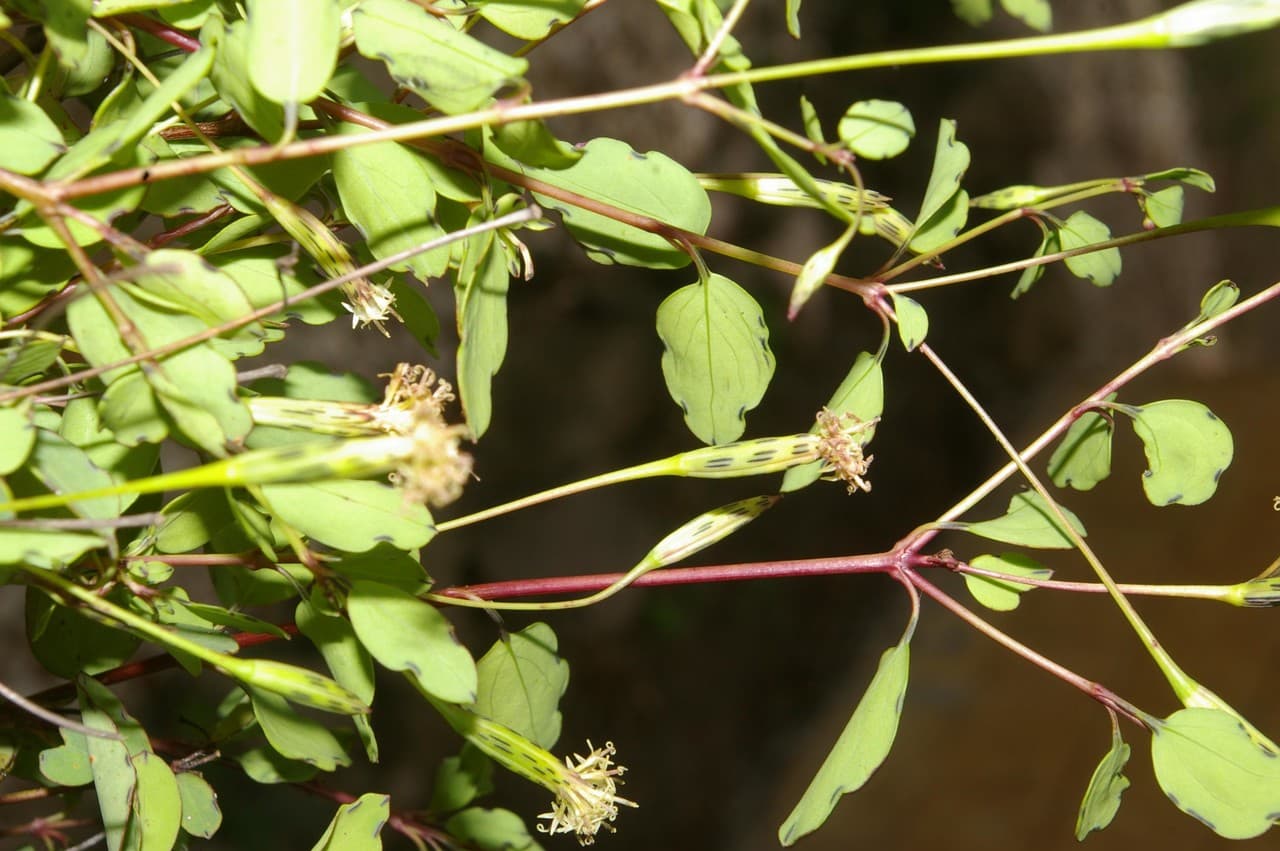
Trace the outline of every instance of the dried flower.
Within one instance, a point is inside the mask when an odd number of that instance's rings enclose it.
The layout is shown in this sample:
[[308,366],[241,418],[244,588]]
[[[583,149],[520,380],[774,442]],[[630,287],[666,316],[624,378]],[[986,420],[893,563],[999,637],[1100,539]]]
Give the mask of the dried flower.
[[390,378],[384,401],[375,414],[375,422],[387,431],[409,436],[413,447],[400,461],[390,480],[404,490],[406,498],[436,506],[446,505],[457,499],[472,473],[472,457],[460,449],[460,442],[470,434],[466,426],[448,424],[444,415],[445,406],[455,399],[452,386],[427,367],[400,363]]
[[821,441],[817,450],[825,463],[824,478],[831,480],[841,480],[846,481],[850,495],[860,489],[868,493],[872,487],[865,477],[873,456],[863,454],[862,445],[855,437],[878,423],[878,418],[865,422],[852,413],[838,414],[824,407],[817,416]]

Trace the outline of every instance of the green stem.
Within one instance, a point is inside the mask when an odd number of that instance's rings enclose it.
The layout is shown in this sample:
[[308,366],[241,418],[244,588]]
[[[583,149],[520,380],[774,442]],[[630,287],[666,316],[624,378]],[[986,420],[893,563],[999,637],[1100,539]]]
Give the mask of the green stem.
[[1270,207],[1216,216],[1172,226],[1134,233],[1074,249],[1062,251],[972,271],[886,286],[891,292],[903,293],[987,278],[1102,250],[1122,247],[1143,242],[1191,233],[1225,228],[1256,226],[1280,227],[1280,205]]
[[1139,639],[1144,645],[1180,699],[1195,691],[1199,685],[1185,674],[1163,647],[1116,583],[1092,549],[1067,519],[1063,510],[988,413],[968,389],[927,344],[921,344],[919,350],[935,367],[975,413],[1029,484],[1040,495],[1059,526],[1089,564]]

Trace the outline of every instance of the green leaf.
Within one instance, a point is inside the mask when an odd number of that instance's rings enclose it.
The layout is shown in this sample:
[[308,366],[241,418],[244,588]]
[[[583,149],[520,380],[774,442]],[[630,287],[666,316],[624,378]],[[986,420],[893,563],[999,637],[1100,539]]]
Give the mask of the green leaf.
[[399,490],[377,482],[353,480],[336,480],[305,484],[264,485],[261,489],[274,515],[309,537],[334,548],[351,552],[363,552],[386,540],[401,550],[416,549],[426,544],[435,535],[435,527],[427,509],[420,504],[407,503]]
[[[1022,271],[1010,297],[1016,299],[1026,292],[1043,276],[1046,265],[1041,263],[1027,267]],[[1061,250],[1059,233],[1056,229],[1046,228],[1042,227],[1043,232],[1041,242],[1031,258],[1040,258],[1057,252]]]
[[[433,216],[436,203],[433,173],[423,156],[398,143],[386,142],[370,145],[360,145],[339,150],[333,154],[333,176],[347,217],[360,231],[374,257],[380,259],[440,237],[445,233]],[[449,250],[445,248],[419,254],[392,267],[397,271],[410,270],[421,282],[443,275],[448,266]],[[340,126],[342,135],[359,136],[372,131],[345,123]]]
[[[295,621],[299,629],[320,651],[334,679],[366,704],[372,704],[375,687],[372,657],[360,643],[350,622],[323,609],[324,600],[321,591],[313,590],[310,602],[300,602],[296,608]],[[369,762],[378,762],[377,740],[364,715],[357,715],[353,719],[364,743]]]
[[851,224],[835,241],[817,251],[807,259],[794,283],[788,307],[788,320],[793,320],[802,307],[823,285],[854,235],[854,225]]
[[[85,617],[75,608],[56,604],[42,592],[29,587],[26,594],[25,608],[27,635],[33,656],[50,672],[65,678],[73,678],[80,672],[96,674],[123,664],[136,650],[140,642],[134,635]],[[116,592],[108,595],[107,599],[118,604],[124,602],[124,595]]]
[[52,784],[71,787],[83,786],[93,782],[93,774],[86,736],[81,733],[65,729],[59,729],[64,745],[42,750],[39,755],[39,764],[40,774]]
[[[933,166],[910,242],[912,250],[920,251],[915,246],[915,240],[921,234],[927,234],[930,245],[940,243],[937,234],[942,230],[948,230],[955,224],[955,232],[959,231],[967,215],[967,195],[963,204],[956,204],[957,195],[960,191],[960,183],[970,163],[970,153],[968,147],[956,138],[956,121],[949,119],[941,119]],[[960,215],[959,224],[955,223],[958,211]]]
[[[1076,276],[1088,280],[1096,286],[1109,286],[1120,274],[1122,263],[1119,249],[1112,247],[1064,259],[1065,266]],[[1070,251],[1112,239],[1110,229],[1103,223],[1084,211],[1076,211],[1064,222],[1059,230],[1059,239],[1061,250]]]
[[272,623],[241,612],[234,612],[219,606],[188,601],[184,603],[184,608],[201,619],[213,624],[240,632],[268,635],[287,640],[289,636],[284,630]]
[[[1108,477],[1111,471],[1112,438],[1114,429],[1111,419],[1095,411],[1088,411],[1080,416],[1070,427],[1051,456],[1047,469],[1052,481],[1059,487],[1071,487],[1080,491],[1087,491]],[[1116,398],[1114,393],[1107,396],[1107,402]]]
[[[884,399],[883,376],[880,359],[867,352],[861,352],[825,407],[837,414],[852,413],[864,422],[878,418],[883,411]],[[806,465],[791,468],[785,473],[780,491],[786,493],[805,487],[817,480],[821,474],[822,462],[817,461]],[[862,432],[863,446],[874,437],[874,426]],[[820,425],[815,423],[809,433],[819,433]]]
[[492,380],[504,360],[507,344],[507,308],[506,299],[509,283],[509,271],[493,233],[488,233],[468,241],[455,288],[457,320],[460,343],[457,356],[459,391],[469,427],[474,439],[479,439],[487,429],[492,417]]
[[475,799],[493,790],[493,762],[474,746],[466,742],[459,755],[442,760],[437,770],[433,784],[429,809],[433,814],[447,814],[457,811]]
[[1184,204],[1184,189],[1180,186],[1176,185],[1139,197],[1145,217],[1144,225],[1148,227],[1168,227],[1181,223]]
[[181,799],[182,830],[192,836],[205,839],[212,838],[221,825],[222,814],[217,802],[217,794],[198,772],[184,772],[177,775],[177,784]]
[[119,739],[86,737],[94,779],[95,794],[101,814],[108,849],[136,848],[139,841],[137,820],[131,806],[138,789],[137,767],[132,757],[152,751],[146,732],[127,712],[116,696],[108,688],[82,673],[76,679],[82,722],[90,728],[119,735]]
[[970,25],[976,26],[986,23],[992,16],[992,0],[951,0],[951,4],[956,15]]
[[863,158],[877,160],[895,157],[905,151],[911,139],[915,134],[915,125],[909,110],[898,102],[873,99],[853,103],[846,111],[838,124],[837,131],[840,140],[854,153]]
[[446,821],[445,828],[449,835],[465,841],[468,846],[484,851],[540,851],[540,846],[529,833],[522,818],[509,810],[474,807],[458,813]]
[[421,563],[413,556],[387,543],[382,543],[374,548],[362,553],[344,553],[339,560],[326,564],[334,571],[344,577],[355,580],[364,579],[394,586],[413,594],[426,589],[428,580]]
[[502,124],[492,129],[492,141],[502,152],[513,159],[539,168],[562,169],[571,166],[581,158],[582,153],[570,145],[556,138],[544,122],[537,120],[528,120]]
[[[1036,548],[1057,549],[1071,549],[1074,545],[1039,493],[1029,491],[1017,494],[1011,498],[1007,512],[1003,516],[985,521],[956,524],[965,531],[990,539],[1012,544]],[[1077,517],[1064,506],[1059,506],[1073,529],[1083,538],[1086,534],[1084,528]]]
[[663,344],[662,369],[670,395],[684,411],[686,425],[703,443],[716,444],[737,440],[745,429],[745,412],[758,406],[774,372],[774,357],[768,346],[768,329],[759,306],[749,293],[727,278],[713,273],[706,281],[688,285],[669,295],[657,311],[657,330]]
[[799,20],[799,13],[801,4],[801,0],[786,0],[785,5],[786,25],[788,33],[794,38],[799,39],[801,36],[801,28]]
[[[806,137],[815,144],[822,145],[826,144],[820,118],[815,107],[805,96],[801,95],[799,101],[803,125]],[[823,164],[827,163],[825,158],[815,153],[815,157]]]
[[913,351],[923,342],[927,334],[929,323],[928,316],[923,307],[916,301],[906,296],[893,293],[892,298],[897,319],[899,335],[903,345],[908,352]]
[[172,769],[163,758],[149,752],[140,752],[130,758],[136,773],[137,783],[132,802],[134,821],[132,826],[137,832],[137,847],[141,849],[168,849],[173,848],[181,827],[182,816],[180,791]]
[[1052,26],[1052,11],[1048,0],[1001,0],[1001,5],[1008,14],[1022,21],[1033,29],[1043,32],[1050,30]]
[[1211,175],[1199,169],[1187,167],[1179,167],[1142,175],[1144,181],[1167,180],[1172,180],[1212,193],[1216,191],[1215,182]]
[[[964,578],[968,589],[977,602],[995,611],[1010,611],[1017,608],[1022,594],[1035,586],[965,572]],[[1009,575],[1040,579],[1049,579],[1053,572],[1027,556],[1016,553],[1006,553],[999,555],[980,555],[970,560],[969,564],[973,567]]]
[[1135,432],[1143,443],[1149,469],[1143,473],[1143,487],[1149,502],[1158,506],[1174,504],[1197,505],[1209,499],[1216,491],[1219,478],[1230,464],[1233,456],[1233,440],[1229,428],[1203,404],[1188,400],[1164,400],[1141,406],[1118,405],[1114,408],[1132,418]]
[[6,475],[21,467],[35,446],[37,430],[32,422],[32,406],[28,400],[9,407],[0,408],[0,475]]
[[220,14],[213,14],[201,34],[202,43],[216,46],[216,55],[211,72],[211,80],[220,98],[232,106],[248,125],[268,141],[279,141],[284,135],[284,112],[280,104],[263,96],[244,69],[250,66],[253,49],[250,43],[250,26],[247,21],[238,20],[226,25]]
[[341,32],[341,4],[336,0],[247,0],[248,28],[247,74],[253,86],[269,100],[282,104],[308,102],[320,95],[333,72],[336,63]]
[[[606,137],[591,140],[583,149],[581,158],[570,168],[558,170],[531,170],[529,174],[572,192],[651,219],[704,235],[711,219],[710,199],[695,176],[679,163],[659,152],[638,153],[624,142]],[[608,217],[535,193],[535,197],[545,208],[559,210],[569,231],[593,260],[605,264],[615,263],[652,268],[680,268],[690,263],[690,256],[660,235],[622,223]]]
[[1186,327],[1195,325],[1219,315],[1234,306],[1240,295],[1239,287],[1230,280],[1222,280],[1209,289],[1201,299],[1199,315]]
[[336,767],[350,765],[350,759],[332,732],[314,719],[298,714],[284,697],[256,688],[249,688],[254,714],[270,745],[282,756],[309,764],[323,771],[333,771]]
[[[26,338],[16,341],[11,345],[0,348],[0,384],[16,385],[43,373],[56,362],[63,352],[64,342],[45,339]],[[4,278],[3,271],[4,259],[0,256],[0,283]],[[0,249],[1,256],[4,250]]]
[[1112,736],[1111,747],[1096,768],[1088,785],[1078,813],[1075,834],[1077,841],[1083,841],[1090,832],[1103,829],[1111,823],[1120,806],[1122,793],[1129,787],[1130,781],[1122,773],[1130,755],[1130,746],[1123,741],[1115,716],[1111,714]]
[[382,851],[380,833],[389,818],[390,812],[389,805],[390,795],[367,792],[354,802],[341,806],[321,838],[313,847],[312,851]]
[[514,37],[528,41],[538,40],[548,35],[553,28],[563,25],[576,17],[586,4],[586,0],[484,0],[479,5],[479,15],[494,26]]
[[504,634],[478,662],[478,689],[474,711],[519,733],[543,748],[551,749],[559,738],[562,720],[558,705],[568,686],[569,666],[557,653],[558,644],[554,631],[546,623],[535,623],[518,632]]
[[1280,755],[1254,739],[1236,717],[1222,710],[1203,708],[1189,708],[1178,711],[1152,728],[1152,764],[1160,787],[1175,805],[1207,826],[1220,836],[1232,839],[1246,839],[1265,833],[1280,816]]
[[25,175],[36,175],[55,158],[66,150],[61,133],[54,123],[37,104],[6,94],[0,94],[0,167]]
[[908,244],[910,250],[919,253],[923,253],[935,251],[955,238],[966,224],[969,207],[968,193],[962,189],[956,192],[933,217],[918,227]]
[[103,395],[100,413],[102,423],[113,435],[118,442],[126,447],[161,443],[169,434],[168,422],[150,386],[143,375],[135,373],[123,377],[110,384]]
[[318,769],[314,766],[282,757],[273,748],[263,747],[249,750],[233,757],[248,777],[255,782],[265,784],[306,782],[311,779],[318,773]]
[[917,621],[914,614],[900,642],[882,654],[876,673],[835,744],[798,803],[778,830],[778,839],[783,846],[789,846],[821,826],[829,816],[841,796],[861,788],[886,758],[896,735],[908,681],[909,665],[909,644]]
[[506,55],[486,45],[407,0],[364,0],[353,13],[356,45],[363,56],[384,62],[393,78],[445,113],[459,113],[477,109],[501,88],[519,82],[527,69],[528,61]]
[[360,641],[379,663],[392,670],[407,671],[424,691],[440,700],[468,704],[475,701],[478,685],[476,665],[467,649],[459,642],[450,623],[441,612],[429,604],[399,589],[376,582],[356,581],[352,585],[347,602],[348,615]]

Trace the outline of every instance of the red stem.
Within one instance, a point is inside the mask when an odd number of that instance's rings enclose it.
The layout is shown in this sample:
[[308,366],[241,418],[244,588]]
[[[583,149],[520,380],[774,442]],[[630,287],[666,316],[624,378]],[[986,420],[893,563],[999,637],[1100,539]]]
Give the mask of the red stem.
[[141,14],[135,13],[127,13],[115,16],[116,20],[128,26],[142,30],[155,37],[164,41],[189,53],[198,50],[201,45],[199,40],[167,25]]

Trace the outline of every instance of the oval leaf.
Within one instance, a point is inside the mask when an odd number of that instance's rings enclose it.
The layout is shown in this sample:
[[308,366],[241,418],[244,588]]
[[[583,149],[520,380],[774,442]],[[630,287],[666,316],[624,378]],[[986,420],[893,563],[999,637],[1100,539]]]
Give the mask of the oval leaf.
[[1219,709],[1190,708],[1178,711],[1154,727],[1152,741],[1152,764],[1160,787],[1175,805],[1222,836],[1231,839],[1247,839],[1267,832],[1280,814],[1280,755],[1257,742],[1234,716]]
[[354,802],[341,806],[322,837],[311,851],[381,851],[382,845],[379,835],[389,816],[389,795],[376,793],[366,793]]
[[959,191],[961,181],[970,163],[970,152],[966,145],[956,139],[956,121],[949,119],[941,119],[932,170],[914,230],[918,232],[928,229],[936,217],[945,216],[947,207]]
[[406,503],[400,490],[377,482],[353,480],[338,480],[307,484],[287,484],[265,485],[261,488],[273,514],[312,539],[338,549],[350,552],[364,552],[384,541],[402,550],[416,549],[426,544],[434,536],[435,527],[427,508],[417,503]]
[[[1060,549],[1071,549],[1074,545],[1040,495],[1034,491],[1013,495],[1005,515],[988,521],[956,524],[968,532],[1002,542],[1037,548]],[[1083,538],[1086,534],[1084,528],[1077,517],[1067,508],[1059,506],[1074,530]]]
[[[1063,262],[1074,275],[1088,280],[1096,286],[1109,286],[1121,273],[1122,263],[1119,249],[1112,247],[1067,258]],[[1076,211],[1064,222],[1058,232],[1061,251],[1071,251],[1112,239],[1110,229],[1103,223],[1084,211]]]
[[884,159],[896,156],[904,151],[915,134],[915,125],[909,110],[900,103],[875,99],[855,102],[846,111],[839,123],[837,131],[842,142],[857,155],[869,159]]
[[409,672],[422,689],[436,698],[453,703],[470,704],[476,700],[478,681],[476,665],[467,649],[459,642],[450,623],[438,609],[401,590],[377,582],[357,581],[352,584],[347,603],[348,615],[360,641],[379,663],[392,670]]
[[350,765],[350,759],[332,732],[314,719],[298,714],[282,696],[256,688],[249,688],[255,717],[272,748],[284,757],[306,763],[324,771],[333,771],[336,767]]
[[[1017,608],[1022,593],[1032,589],[1036,586],[966,572],[964,576],[968,590],[980,604],[997,611],[1010,611]],[[997,555],[981,555],[970,560],[969,564],[973,567],[1003,574],[1038,579],[1049,579],[1053,571],[1026,556],[1014,552]]]
[[248,76],[254,87],[264,96],[275,103],[305,103],[320,95],[334,70],[341,33],[341,4],[336,0],[248,0]]
[[929,323],[928,316],[923,307],[916,301],[906,296],[893,293],[892,298],[897,320],[899,336],[905,348],[909,352],[915,350],[924,340],[927,334]]
[[1149,468],[1143,475],[1143,487],[1149,501],[1158,506],[1174,504],[1197,505],[1207,500],[1215,493],[1220,476],[1230,464],[1233,456],[1233,438],[1227,426],[1203,404],[1188,400],[1165,400],[1138,407],[1121,405],[1116,408],[1132,417],[1135,432],[1143,442]]
[[217,795],[211,786],[197,772],[185,772],[177,775],[178,788],[181,797],[182,829],[191,836],[207,839],[211,838],[221,826],[222,814],[217,802]]
[[544,748],[550,749],[560,737],[561,715],[558,705],[568,686],[569,666],[557,653],[557,639],[551,627],[544,623],[535,623],[521,631],[508,634],[494,644],[478,663],[478,692],[474,708],[477,713],[512,729]]
[[711,445],[739,439],[745,428],[745,412],[758,405],[774,372],[774,358],[768,346],[768,330],[759,306],[750,294],[724,276],[712,275],[705,282],[687,285],[664,299],[657,312],[657,331],[664,345],[662,368],[669,392],[685,413],[685,422],[696,437]]
[[164,759],[146,751],[131,756],[137,779],[137,784],[132,803],[134,819],[131,832],[136,831],[137,843],[136,847],[142,851],[166,851],[174,847],[181,825],[181,794],[173,771]]

